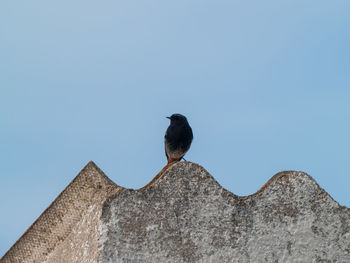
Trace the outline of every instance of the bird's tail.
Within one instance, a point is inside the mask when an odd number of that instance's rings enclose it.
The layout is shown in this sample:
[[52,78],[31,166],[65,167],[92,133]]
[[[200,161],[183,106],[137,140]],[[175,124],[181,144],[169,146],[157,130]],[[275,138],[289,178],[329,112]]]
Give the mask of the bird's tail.
[[174,162],[180,161],[183,157],[177,158],[172,158],[168,157],[168,161],[167,165],[168,165]]

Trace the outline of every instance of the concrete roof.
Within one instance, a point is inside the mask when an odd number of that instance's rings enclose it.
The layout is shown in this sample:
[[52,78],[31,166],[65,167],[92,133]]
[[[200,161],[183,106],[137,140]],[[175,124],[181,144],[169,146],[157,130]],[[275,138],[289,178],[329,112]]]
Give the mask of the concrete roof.
[[0,261],[1,263],[32,262],[175,262],[350,262],[350,209],[339,205],[308,175],[302,172],[288,171],[276,174],[255,194],[242,197],[235,195],[220,186],[206,170],[197,164],[186,162],[179,162],[166,167],[146,186],[137,190],[125,189],[115,184],[91,161],[9,250]]

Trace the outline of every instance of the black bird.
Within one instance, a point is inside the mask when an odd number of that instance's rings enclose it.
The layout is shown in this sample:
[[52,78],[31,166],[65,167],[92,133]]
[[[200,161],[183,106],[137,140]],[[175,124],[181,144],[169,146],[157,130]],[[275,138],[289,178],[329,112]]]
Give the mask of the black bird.
[[166,118],[169,118],[171,122],[169,127],[167,128],[164,139],[165,145],[165,153],[169,164],[173,162],[181,160],[190,147],[191,143],[193,139],[193,135],[192,130],[185,116],[178,114],[174,114]]

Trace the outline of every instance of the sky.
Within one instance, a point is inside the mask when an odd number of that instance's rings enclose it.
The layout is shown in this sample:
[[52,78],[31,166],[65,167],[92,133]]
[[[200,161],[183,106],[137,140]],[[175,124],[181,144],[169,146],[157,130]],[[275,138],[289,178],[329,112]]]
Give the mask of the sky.
[[278,171],[295,170],[307,172],[341,205],[350,206],[350,174],[348,170],[350,141],[350,4],[349,0],[321,1],[296,0],[292,1],[236,1],[182,0],[172,1],[146,0],[136,1],[83,1],[5,0],[0,2],[0,230],[0,258],[91,159],[117,184],[129,188],[139,188],[148,183],[166,164],[163,141],[165,131],[170,122],[165,117],[175,113],[185,114],[193,128],[194,139],[186,160],[201,164],[225,188],[238,195],[252,195]]

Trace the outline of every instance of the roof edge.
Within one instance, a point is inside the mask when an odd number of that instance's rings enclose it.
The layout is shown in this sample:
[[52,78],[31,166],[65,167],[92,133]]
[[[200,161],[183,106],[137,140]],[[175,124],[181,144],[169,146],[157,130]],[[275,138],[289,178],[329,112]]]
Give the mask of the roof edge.
[[248,199],[253,198],[262,193],[266,191],[282,180],[286,177],[294,177],[298,176],[305,177],[310,183],[314,184],[316,189],[323,192],[331,198],[335,203],[339,204],[327,191],[320,187],[316,180],[311,176],[305,172],[301,171],[288,170],[279,172],[274,175],[258,190],[254,193],[247,195],[240,196],[235,194],[224,187],[202,166],[196,163],[186,161],[184,162],[178,162],[169,164],[164,167],[149,183],[142,187],[135,190],[138,191],[143,190],[151,187],[157,184],[158,181],[164,176],[165,176],[167,171],[172,168],[179,164],[184,165],[189,164],[204,171],[210,178],[222,188],[229,193],[236,197],[244,199]]
[[[32,250],[39,249],[43,249],[44,254],[48,254],[54,246],[50,247],[45,247],[50,243],[54,243],[62,241],[65,235],[69,234],[70,230],[78,220],[85,209],[96,199],[96,195],[106,196],[101,202],[102,204],[108,195],[120,188],[120,187],[107,177],[104,173],[93,161],[89,161],[84,167],[56,198],[41,214],[28,228],[3,256],[0,260],[1,263],[14,262],[24,262],[20,260],[17,261],[18,256],[12,257],[20,253],[23,258],[30,257],[35,257],[42,253],[35,251],[31,251],[26,248],[25,244],[32,243],[33,245]],[[73,211],[73,218],[65,228],[61,230],[60,225],[68,223],[62,219],[66,216],[65,211]],[[57,242],[46,242],[46,239],[53,240]],[[37,242],[32,242],[34,240]]]

